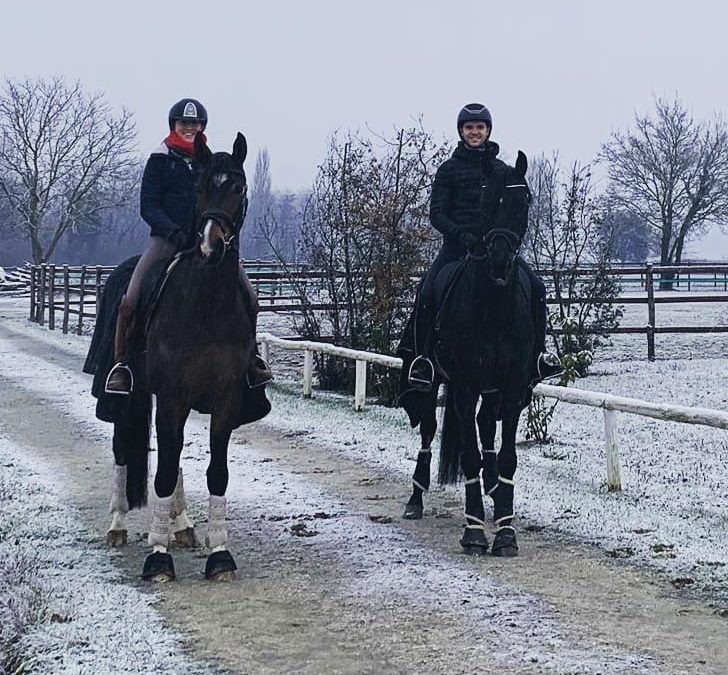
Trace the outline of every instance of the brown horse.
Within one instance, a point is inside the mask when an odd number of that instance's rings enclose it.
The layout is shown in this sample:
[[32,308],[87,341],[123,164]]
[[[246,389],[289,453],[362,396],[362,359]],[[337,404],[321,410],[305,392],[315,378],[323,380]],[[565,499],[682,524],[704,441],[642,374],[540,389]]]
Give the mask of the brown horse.
[[[193,247],[177,255],[164,275],[165,260],[148,274],[143,287],[140,310],[147,320],[138,322],[132,359],[138,378],[133,393],[129,397],[109,396],[103,391],[103,381],[112,363],[111,338],[119,301],[137,259],[123,262],[108,279],[94,336],[84,370],[95,375],[92,393],[98,398],[96,416],[114,423],[113,447],[115,459],[111,506],[113,520],[106,537],[112,547],[126,544],[125,515],[129,509],[145,505],[152,395],[156,395],[156,424],[158,457],[149,541],[154,551],[146,558],[142,577],[154,580],[172,579],[176,575],[169,550],[171,517],[177,546],[194,545],[194,527],[186,515],[180,461],[185,423],[192,409],[210,414],[210,461],[207,473],[209,508],[207,543],[211,550],[205,569],[206,578],[219,579],[230,578],[236,565],[226,546],[225,510],[228,479],[227,451],[232,429],[264,416],[271,409],[262,388],[250,389],[246,376],[255,348],[255,326],[248,286],[243,281],[238,261],[239,233],[247,206],[247,186],[243,165],[247,151],[244,135],[237,134],[232,153],[218,152],[208,159],[197,186],[196,207],[197,240]],[[202,159],[203,145],[197,143],[196,151]]]

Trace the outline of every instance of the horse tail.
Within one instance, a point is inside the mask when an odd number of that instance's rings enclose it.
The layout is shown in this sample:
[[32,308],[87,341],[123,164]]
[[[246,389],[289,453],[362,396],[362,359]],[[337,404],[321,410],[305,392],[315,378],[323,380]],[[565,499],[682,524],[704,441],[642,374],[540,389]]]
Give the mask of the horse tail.
[[148,466],[149,444],[152,408],[150,395],[144,392],[135,392],[130,396],[129,405],[125,412],[114,424],[113,447],[115,457],[117,464],[125,464],[127,468],[127,476],[126,491],[129,508],[139,508],[147,505]]
[[447,391],[444,416],[441,439],[441,446],[439,462],[438,480],[440,484],[453,484],[458,481],[461,471],[461,451],[462,447],[460,431],[452,393],[452,388],[448,386]]

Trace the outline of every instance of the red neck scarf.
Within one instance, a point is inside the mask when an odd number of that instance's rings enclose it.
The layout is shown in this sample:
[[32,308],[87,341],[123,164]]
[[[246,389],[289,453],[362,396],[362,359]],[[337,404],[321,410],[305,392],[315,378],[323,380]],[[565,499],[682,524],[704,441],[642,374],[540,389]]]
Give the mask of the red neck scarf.
[[[182,153],[190,157],[194,157],[194,141],[188,142],[175,131],[171,131],[169,135],[164,139],[164,143],[170,148]],[[206,146],[207,143],[207,139],[203,132],[200,137]]]

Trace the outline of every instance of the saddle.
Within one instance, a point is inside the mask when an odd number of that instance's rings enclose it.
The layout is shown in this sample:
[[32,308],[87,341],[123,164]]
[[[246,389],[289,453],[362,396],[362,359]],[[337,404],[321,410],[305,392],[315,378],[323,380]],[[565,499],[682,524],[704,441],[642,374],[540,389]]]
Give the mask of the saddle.
[[[102,421],[114,423],[126,415],[134,397],[123,397],[105,393],[105,380],[114,362],[114,340],[119,306],[140,256],[134,256],[119,264],[107,279],[103,291],[92,339],[82,371],[93,376],[91,393],[97,400],[95,416]],[[146,387],[145,366],[145,338],[149,324],[162,296],[167,281],[177,265],[189,252],[182,251],[170,259],[162,260],[153,266],[144,278],[136,311],[136,326],[128,347],[128,362],[135,374],[135,389],[143,393]],[[263,387],[252,389],[246,387],[238,425],[258,420],[267,415],[271,408]],[[200,400],[195,402],[193,408],[201,413],[211,413],[211,401]]]

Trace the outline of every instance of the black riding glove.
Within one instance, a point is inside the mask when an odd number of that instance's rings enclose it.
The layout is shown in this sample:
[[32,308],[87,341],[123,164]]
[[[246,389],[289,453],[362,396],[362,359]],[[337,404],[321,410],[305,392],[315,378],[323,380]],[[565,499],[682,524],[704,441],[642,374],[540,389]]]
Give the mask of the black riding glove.
[[481,238],[476,235],[470,231],[466,230],[460,232],[458,236],[459,242],[464,247],[469,250],[473,249],[475,246],[481,242]]

